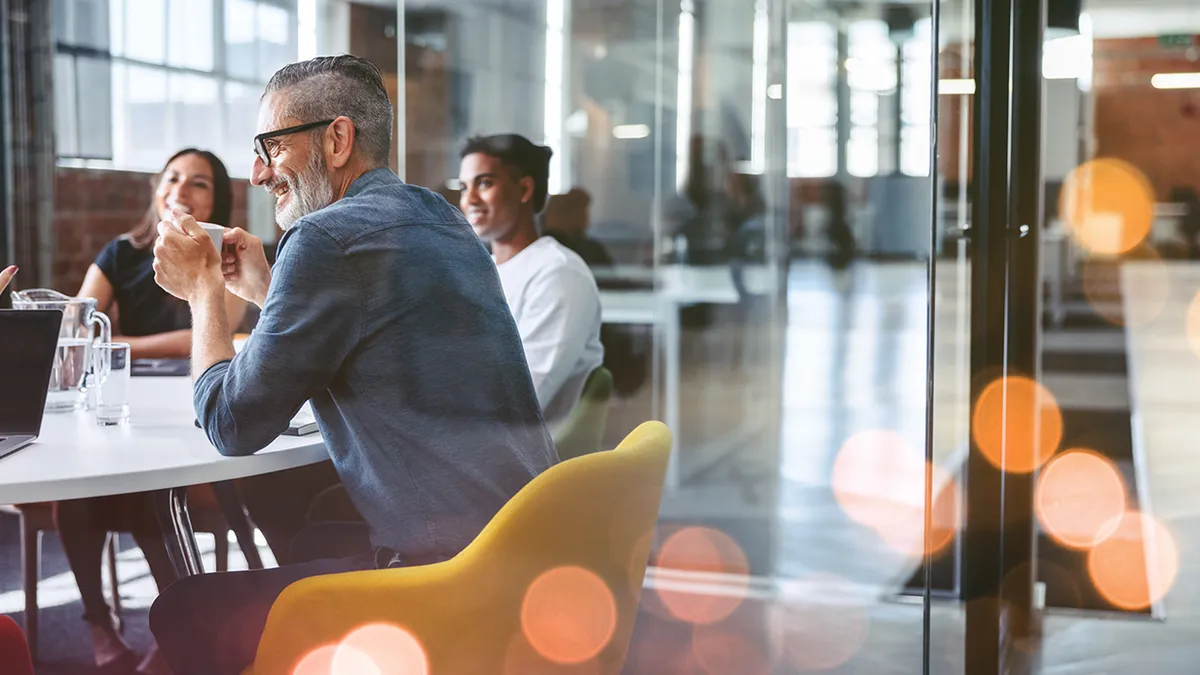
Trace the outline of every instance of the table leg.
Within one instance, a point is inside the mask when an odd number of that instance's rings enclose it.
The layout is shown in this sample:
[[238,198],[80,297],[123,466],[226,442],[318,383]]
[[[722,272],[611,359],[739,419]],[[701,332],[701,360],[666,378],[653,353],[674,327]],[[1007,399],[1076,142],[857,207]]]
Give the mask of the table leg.
[[187,508],[187,487],[181,487],[155,492],[154,499],[156,514],[163,532],[166,548],[180,578],[204,573],[202,562]]
[[224,481],[211,484],[217,501],[224,516],[234,534],[251,570],[261,570],[264,566],[255,543],[253,533],[253,527],[244,506],[236,485],[233,481]]

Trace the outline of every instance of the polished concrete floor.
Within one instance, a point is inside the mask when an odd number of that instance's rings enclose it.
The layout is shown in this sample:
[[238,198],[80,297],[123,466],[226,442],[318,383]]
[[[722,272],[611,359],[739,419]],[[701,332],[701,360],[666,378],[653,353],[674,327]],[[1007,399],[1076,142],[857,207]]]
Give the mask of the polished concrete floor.
[[[684,486],[666,497],[664,517],[719,527],[731,513],[742,517],[727,530],[740,542],[768,541],[773,562],[760,586],[751,585],[747,612],[762,621],[760,648],[775,672],[812,672],[812,662],[796,654],[817,653],[826,673],[916,674],[922,667],[922,606],[895,601],[898,586],[920,563],[875,530],[852,520],[835,495],[834,464],[839,450],[860,431],[894,431],[909,451],[925,447],[926,270],[921,264],[858,265],[850,275],[835,275],[820,266],[797,265],[790,276],[785,347],[782,360],[779,473],[759,483],[759,500],[748,500],[743,485],[719,478]],[[1200,267],[1179,263],[1160,268],[1126,267],[1122,287],[1124,301],[1144,323],[1121,331],[1072,329],[1048,333],[1046,348],[1101,355],[1130,350],[1128,377],[1107,372],[1051,373],[1043,379],[1064,408],[1133,412],[1134,484],[1144,510],[1162,521],[1178,544],[1180,567],[1157,620],[1126,615],[1049,612],[1040,653],[1040,672],[1053,674],[1194,673],[1200,635],[1196,590],[1200,585],[1200,508],[1195,495],[1200,462],[1194,455],[1193,426],[1200,409],[1196,383],[1200,365],[1186,338],[1186,309],[1200,287]],[[950,263],[939,263],[936,284],[933,461],[952,478],[968,441],[966,269]],[[965,613],[959,603],[936,600],[931,610],[930,673],[964,674],[963,646]],[[902,471],[890,475],[886,466],[863,482],[900,507],[921,497]],[[760,458],[749,448],[742,463],[753,466]],[[1162,311],[1148,313],[1145,306],[1162,302]],[[754,622],[735,613],[730,624]],[[734,468],[740,463],[736,452],[725,461]],[[693,648],[704,653],[698,632]],[[1200,319],[1193,335],[1200,346]]]
[[[861,263],[840,275],[817,263],[798,262],[788,277],[787,309],[724,307],[688,323],[684,336],[683,425],[680,450],[681,481],[664,495],[661,537],[687,526],[709,527],[729,535],[744,555],[750,575],[652,569],[627,669],[627,673],[847,673],[911,675],[922,671],[923,606],[897,597],[901,585],[918,568],[921,530],[912,528],[911,514],[923,504],[922,461],[926,436],[927,270],[918,263]],[[1145,504],[1164,523],[1178,544],[1180,565],[1160,620],[1052,614],[1046,620],[1040,672],[1057,675],[1194,673],[1200,642],[1200,456],[1196,455],[1193,427],[1200,411],[1200,361],[1186,338],[1187,308],[1200,286],[1200,266],[1174,264],[1161,269],[1125,268],[1122,289],[1125,303],[1163,302],[1161,312],[1122,333],[1131,353],[1126,384],[1102,375],[1075,374],[1051,386],[1070,402],[1115,410],[1133,408]],[[968,442],[966,270],[951,263],[938,263],[934,322],[933,449],[938,488],[952,490]],[[48,538],[44,653],[53,663],[38,668],[41,675],[85,673],[86,645],[73,586]],[[963,654],[964,611],[957,602],[936,600],[931,608],[930,673],[966,675]],[[136,550],[127,550],[120,565],[134,642],[145,644],[144,609],[154,594]],[[0,612],[16,613],[21,605],[11,523],[0,520]],[[677,619],[668,601],[681,595],[728,599],[729,618],[697,626]],[[655,411],[650,388],[614,406],[608,435],[612,441]],[[1113,331],[1058,332],[1051,339],[1076,351],[1112,351]],[[877,464],[837,462],[850,440],[872,439]]]

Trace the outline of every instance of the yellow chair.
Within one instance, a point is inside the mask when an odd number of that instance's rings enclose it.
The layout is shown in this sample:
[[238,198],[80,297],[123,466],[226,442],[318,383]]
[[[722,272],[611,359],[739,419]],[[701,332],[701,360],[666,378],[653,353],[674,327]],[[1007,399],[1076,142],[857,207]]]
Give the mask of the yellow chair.
[[[254,663],[243,675],[290,675],[304,657],[321,647],[338,643],[360,626],[381,623],[401,627],[417,640],[426,656],[430,675],[492,675],[530,671],[529,657],[539,652],[564,662],[546,636],[525,633],[522,615],[530,586],[547,579],[595,579],[590,598],[609,597],[585,618],[590,622],[610,620],[611,636],[597,645],[589,673],[617,675],[622,668],[629,645],[658,511],[671,443],[671,433],[662,423],[650,422],[637,427],[614,451],[587,455],[558,464],[533,480],[507,503],[468,547],[450,561],[425,566],[312,577],[290,585],[272,606]],[[543,574],[568,568],[571,575]],[[544,603],[548,595],[538,592],[535,599]],[[567,661],[585,656],[572,652]],[[567,602],[567,612],[580,606]]]
[[562,425],[554,435],[554,441],[560,460],[566,460],[595,452],[601,449],[613,388],[612,373],[602,366],[590,372],[578,402]]

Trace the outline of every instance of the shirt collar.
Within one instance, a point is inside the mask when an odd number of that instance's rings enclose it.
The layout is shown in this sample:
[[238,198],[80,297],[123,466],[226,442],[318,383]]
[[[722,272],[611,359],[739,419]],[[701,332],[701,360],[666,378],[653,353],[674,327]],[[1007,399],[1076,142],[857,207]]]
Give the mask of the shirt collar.
[[344,198],[352,197],[374,187],[391,184],[398,184],[402,183],[398,176],[387,167],[380,167],[375,169],[368,171],[357,178],[353,181],[345,193]]

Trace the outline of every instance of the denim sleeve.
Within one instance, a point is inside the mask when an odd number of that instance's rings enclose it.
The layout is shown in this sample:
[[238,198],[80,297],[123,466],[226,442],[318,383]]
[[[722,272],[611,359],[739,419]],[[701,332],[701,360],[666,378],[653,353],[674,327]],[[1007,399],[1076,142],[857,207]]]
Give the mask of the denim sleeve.
[[198,418],[212,444],[225,456],[250,455],[269,444],[286,429],[290,420],[305,402],[326,389],[358,341],[361,330],[361,297],[358,291],[358,279],[341,246],[321,229],[310,224],[299,224],[283,238],[265,305],[257,326],[241,352],[233,360],[212,365],[194,384],[194,404]]

